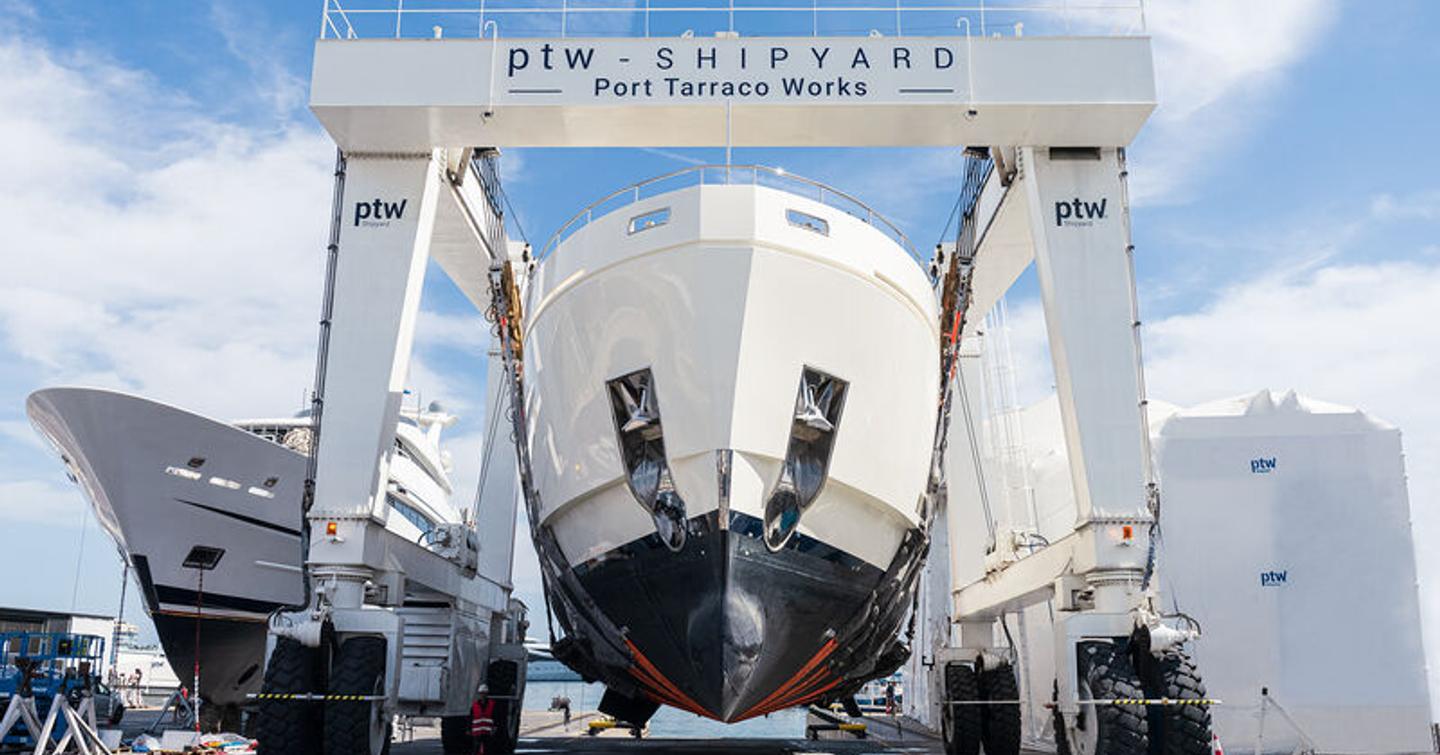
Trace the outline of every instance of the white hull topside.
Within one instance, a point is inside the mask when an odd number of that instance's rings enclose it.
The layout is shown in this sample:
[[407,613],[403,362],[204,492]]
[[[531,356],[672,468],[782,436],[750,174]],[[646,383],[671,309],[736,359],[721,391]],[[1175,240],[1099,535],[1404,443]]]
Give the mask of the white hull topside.
[[[567,560],[575,566],[656,531],[656,523],[628,488],[606,382],[636,370],[651,369],[670,472],[690,518],[721,507],[716,451],[733,450],[728,511],[761,518],[786,456],[802,371],[810,367],[849,382],[824,488],[800,520],[798,533],[827,543],[883,570],[891,563],[906,531],[916,528],[934,433],[939,382],[938,303],[927,276],[905,249],[868,222],[826,204],[762,185],[698,185],[638,201],[580,228],[539,263],[526,294],[526,404],[535,480],[542,502],[541,521],[551,527]],[[637,218],[669,210],[665,223],[633,231]],[[825,221],[826,234],[796,222],[791,210]]]

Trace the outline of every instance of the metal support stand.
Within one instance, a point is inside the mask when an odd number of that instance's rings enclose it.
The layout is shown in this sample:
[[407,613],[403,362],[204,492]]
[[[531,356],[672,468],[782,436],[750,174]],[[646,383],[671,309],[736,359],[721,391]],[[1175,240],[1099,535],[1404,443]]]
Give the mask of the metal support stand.
[[11,697],[2,718],[0,716],[0,742],[5,739],[17,725],[23,724],[32,737],[41,730],[38,713],[33,696],[26,694],[16,694]]
[[[36,739],[35,755],[59,755],[70,752],[71,744],[80,755],[111,755],[111,751],[103,742],[98,732],[94,708],[94,699],[87,689],[78,707],[72,708],[64,694],[55,696],[49,713]],[[62,716],[66,725],[65,734],[55,743],[52,733]]]
[[144,732],[153,736],[158,735],[162,730],[166,713],[171,714],[171,723],[188,728],[198,721],[198,713],[190,698],[183,693],[182,689],[178,688],[167,698],[161,709],[161,713]]
[[1299,740],[1298,744],[1292,751],[1292,755],[1313,755],[1316,751],[1316,746],[1314,742],[1286,710],[1270,695],[1268,687],[1262,687],[1258,715],[1258,730],[1255,746],[1255,755],[1263,755],[1267,714],[1268,709],[1274,709],[1297,736]]

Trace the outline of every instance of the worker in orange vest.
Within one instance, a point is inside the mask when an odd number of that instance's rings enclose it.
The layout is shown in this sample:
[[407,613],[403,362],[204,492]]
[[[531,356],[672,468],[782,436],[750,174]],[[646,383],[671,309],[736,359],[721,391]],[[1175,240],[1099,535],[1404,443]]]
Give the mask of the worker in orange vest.
[[489,698],[488,685],[481,684],[477,691],[477,697],[472,705],[471,714],[471,735],[476,747],[474,755],[485,755],[487,746],[496,730],[495,718],[496,702]]

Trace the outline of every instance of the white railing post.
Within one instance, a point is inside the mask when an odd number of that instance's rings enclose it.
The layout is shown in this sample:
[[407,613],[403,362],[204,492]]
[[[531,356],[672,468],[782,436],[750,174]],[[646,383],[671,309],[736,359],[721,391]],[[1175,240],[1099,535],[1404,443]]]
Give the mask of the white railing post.
[[[326,27],[329,20],[329,6],[330,0],[323,0],[322,9],[322,16],[320,22],[320,39],[327,39]],[[339,36],[337,29],[337,37]]]
[[395,27],[394,37],[397,39],[401,38],[402,23],[403,15],[403,4],[404,0],[397,0]]
[[493,115],[494,109],[495,83],[495,76],[497,68],[498,40],[498,25],[495,21],[483,22],[480,29],[482,39],[487,23],[491,30],[491,55],[489,77],[489,86],[487,100],[486,117]]

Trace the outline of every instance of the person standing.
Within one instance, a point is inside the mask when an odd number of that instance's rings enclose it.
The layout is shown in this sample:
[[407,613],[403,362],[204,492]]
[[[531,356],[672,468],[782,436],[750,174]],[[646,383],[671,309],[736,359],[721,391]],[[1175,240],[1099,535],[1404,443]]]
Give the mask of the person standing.
[[131,707],[135,708],[139,708],[143,707],[143,698],[141,692],[141,684],[143,676],[141,669],[136,668],[131,678],[131,689],[132,700]]
[[487,684],[481,684],[477,690],[477,697],[471,708],[471,734],[475,747],[474,755],[486,755],[488,745],[492,742],[496,727],[495,719],[496,703],[489,696],[489,690]]
[[557,700],[557,707],[562,711],[564,727],[567,731],[571,720],[571,699],[562,693]]

